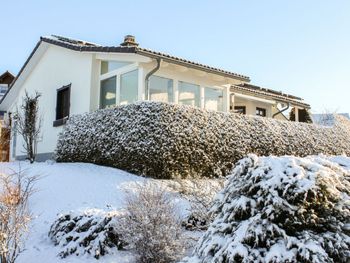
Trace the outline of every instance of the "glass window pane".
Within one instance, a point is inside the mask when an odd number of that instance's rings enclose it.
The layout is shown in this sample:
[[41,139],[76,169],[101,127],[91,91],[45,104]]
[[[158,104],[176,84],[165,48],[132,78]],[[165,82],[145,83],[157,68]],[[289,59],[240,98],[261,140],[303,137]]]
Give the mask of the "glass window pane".
[[205,109],[219,111],[223,111],[223,90],[207,87],[205,89]]
[[132,103],[137,101],[138,99],[138,70],[135,70],[121,75],[120,99],[120,104],[122,105]]
[[109,107],[116,105],[116,77],[112,77],[105,80],[101,81],[100,100],[100,108],[104,108]]
[[117,69],[125,66],[131,64],[131,62],[113,61],[102,61],[101,64],[101,74],[104,74]]
[[200,107],[200,86],[198,85],[188,83],[180,81],[179,82],[178,87],[179,93],[179,97],[178,101],[180,105],[190,105]]
[[149,99],[155,101],[169,102],[173,102],[173,81],[174,80],[156,76],[151,76],[149,82]]

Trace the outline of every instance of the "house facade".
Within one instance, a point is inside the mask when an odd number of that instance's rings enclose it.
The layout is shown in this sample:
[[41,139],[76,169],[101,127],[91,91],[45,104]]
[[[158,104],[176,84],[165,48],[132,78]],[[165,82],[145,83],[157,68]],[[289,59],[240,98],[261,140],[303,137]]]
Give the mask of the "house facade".
[[[6,112],[9,118],[21,104],[26,90],[30,95],[38,91],[42,95],[39,101],[39,109],[42,120],[42,132],[37,148],[39,160],[45,160],[51,157],[56,146],[57,138],[69,116],[94,111],[101,108],[122,105],[145,100],[160,101],[192,106],[214,111],[233,112],[282,119],[287,119],[283,112],[293,107],[296,111],[295,120],[300,121],[298,112],[311,108],[301,98],[252,85],[251,86],[249,77],[139,47],[134,37],[128,35],[119,46],[102,46],[92,43],[58,36],[42,37],[20,71],[6,95],[0,102],[0,110]],[[20,159],[24,157],[22,138],[16,132],[16,125],[14,121],[12,127],[10,159]]]

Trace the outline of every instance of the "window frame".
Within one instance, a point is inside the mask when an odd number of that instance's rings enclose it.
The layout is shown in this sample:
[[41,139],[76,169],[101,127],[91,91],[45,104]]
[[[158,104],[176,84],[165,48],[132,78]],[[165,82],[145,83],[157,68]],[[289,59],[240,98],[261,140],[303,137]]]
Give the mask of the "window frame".
[[[258,107],[256,107],[256,115],[255,113],[256,116],[265,117],[267,116],[267,112],[266,108]],[[258,114],[258,112],[262,112],[264,114]]]
[[[207,92],[209,90],[214,90],[216,92],[220,92],[221,98],[221,109],[217,109],[213,111],[222,112],[224,112],[224,99],[225,95],[224,93],[224,89],[218,87],[212,86],[203,86],[203,109],[210,110],[212,109],[206,109],[206,103],[208,99]],[[220,99],[216,101],[220,102]],[[216,98],[220,98],[220,95],[219,97]],[[220,104],[216,105],[219,106]]]
[[170,81],[171,81],[172,85],[171,90],[171,99],[169,99],[169,90],[167,90],[168,99],[167,103],[174,103],[175,101],[175,82],[174,78],[172,78],[160,75],[154,74],[152,75],[151,75],[149,79],[149,83],[148,92],[149,92],[148,96],[148,100],[151,101],[160,101],[158,100],[151,100],[151,95],[150,93],[152,86],[151,87],[152,77],[153,79],[156,78],[164,79]]
[[[110,79],[115,78],[115,84],[117,88],[118,84],[118,76],[113,76],[111,77],[106,79],[100,80],[99,91],[99,109],[101,109],[110,108],[108,107],[102,107],[102,99],[101,95],[102,91],[102,82],[105,81],[109,80]],[[110,107],[114,107],[117,105],[118,96],[116,87],[115,89],[115,101],[114,105],[110,105]]]
[[239,110],[244,110],[241,112],[236,112],[234,113],[246,115],[246,106],[234,106],[234,111]]
[[[117,92],[119,93],[117,98],[118,98],[118,105],[126,105],[137,102],[139,99],[139,70],[137,67],[136,69],[122,73],[119,76],[119,82],[117,82]],[[127,88],[126,87],[122,87],[123,80],[123,76],[129,74],[136,72],[136,82],[137,80],[136,89],[136,100],[132,102],[127,102],[126,104],[124,103],[122,104],[122,90],[124,91],[124,88],[126,88],[125,90],[130,90],[130,87]]]
[[[134,62],[125,66],[109,72],[101,75],[102,74],[99,75],[98,90],[98,109],[102,109],[101,106],[101,97],[100,99],[101,91],[101,82],[106,79],[108,79],[112,77],[116,77],[116,85],[115,89],[116,93],[116,106],[120,105],[120,93],[121,79],[121,75],[132,71],[136,70],[140,71],[139,63],[138,62]],[[106,60],[100,60],[99,66],[99,70],[97,71],[101,72],[101,67],[102,61],[108,61]],[[138,97],[140,96],[139,91],[138,89]],[[121,60],[120,60],[120,62],[125,62]],[[109,60],[112,61],[114,60]],[[129,61],[124,61],[127,62]]]
[[[71,82],[70,84],[62,86],[62,87],[56,90],[56,106],[55,119],[53,122],[53,127],[57,127],[65,124],[67,121],[69,117],[70,113],[70,108],[71,90]],[[58,113],[59,97],[59,93],[65,91],[63,90],[67,90],[68,96],[68,106],[67,112],[68,110],[68,115],[61,118],[59,118]]]
[[[182,104],[179,102],[184,100],[180,100],[181,90],[181,83],[183,83],[188,85],[195,86],[197,89],[198,87],[198,99],[199,105],[193,105],[195,107],[200,108],[204,108],[202,104],[203,104],[202,93],[203,87],[202,85],[190,82],[181,80],[178,80],[177,83],[177,93],[178,91],[177,98],[177,104],[180,105],[188,105],[193,106],[189,104]],[[193,100],[194,100],[195,104],[196,104],[196,95]]]

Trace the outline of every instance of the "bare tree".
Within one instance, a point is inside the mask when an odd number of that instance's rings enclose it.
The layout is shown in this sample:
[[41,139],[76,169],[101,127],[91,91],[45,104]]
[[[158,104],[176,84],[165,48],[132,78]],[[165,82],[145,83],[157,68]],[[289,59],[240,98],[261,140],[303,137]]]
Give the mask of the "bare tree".
[[186,229],[191,230],[206,230],[211,222],[212,222],[215,215],[210,211],[213,204],[213,200],[215,196],[223,187],[225,180],[224,178],[209,181],[207,180],[178,180],[176,181],[179,186],[179,189],[176,189],[181,195],[184,198],[189,202],[190,206],[190,213],[188,217],[183,223]]
[[166,191],[155,184],[149,183],[139,185],[136,192],[128,194],[126,198],[126,214],[120,220],[120,226],[119,228],[122,232],[122,237],[125,241],[134,246],[135,250],[138,255],[138,262],[143,263],[166,263],[175,262],[180,259],[184,249],[184,244],[183,240],[180,220],[177,215],[175,205],[173,200]]
[[23,175],[21,171],[11,174],[0,174],[0,263],[14,263],[19,254],[23,249],[23,239],[28,227],[28,224],[32,218],[28,206],[28,201],[34,190],[34,183],[37,179],[37,177],[31,177]]
[[333,126],[335,121],[335,117],[338,113],[338,109],[334,109],[334,110],[328,108],[324,108],[320,116],[317,121],[317,124],[325,126]]
[[23,146],[27,154],[27,158],[32,164],[35,160],[37,151],[37,143],[41,128],[41,119],[38,114],[38,101],[41,95],[40,93],[36,92],[32,98],[26,91],[22,104],[20,113],[18,109],[15,117],[17,122],[17,130],[19,134],[21,134],[24,140]]

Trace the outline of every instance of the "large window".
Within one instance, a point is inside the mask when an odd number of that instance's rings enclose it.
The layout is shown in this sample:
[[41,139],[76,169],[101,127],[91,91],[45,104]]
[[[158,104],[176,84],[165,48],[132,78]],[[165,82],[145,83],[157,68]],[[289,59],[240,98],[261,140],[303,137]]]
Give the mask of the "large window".
[[167,102],[172,102],[174,101],[173,94],[173,81],[174,80],[156,76],[151,76],[149,80],[149,100]]
[[104,74],[114,70],[118,69],[127,65],[131,64],[130,62],[112,61],[102,61],[101,64],[101,74]]
[[178,103],[181,105],[188,105],[200,107],[200,86],[198,85],[188,83],[180,81],[178,83],[178,88],[179,94]]
[[121,75],[120,97],[120,105],[122,105],[132,103],[137,101],[138,99],[138,70],[135,70]]
[[69,85],[61,87],[61,88],[57,90],[56,107],[56,119],[53,123],[53,126],[58,126],[63,125],[66,121],[67,117],[69,117],[70,101],[70,90],[71,84],[69,84]]
[[100,98],[100,108],[104,108],[109,107],[116,105],[116,76],[109,78],[101,81]]
[[206,87],[204,97],[205,95],[205,109],[209,110],[222,111],[223,111],[223,92],[221,89],[217,89],[208,87]]

